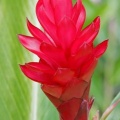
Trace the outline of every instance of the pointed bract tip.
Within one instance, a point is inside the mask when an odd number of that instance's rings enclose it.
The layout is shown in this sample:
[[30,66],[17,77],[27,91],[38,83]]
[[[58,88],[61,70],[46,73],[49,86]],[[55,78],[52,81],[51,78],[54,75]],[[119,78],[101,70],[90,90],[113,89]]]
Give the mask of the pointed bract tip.
[[109,39],[105,39],[107,40],[103,41],[105,47],[107,48],[108,47],[108,43]]
[[24,40],[23,36],[25,35],[19,34],[18,33],[18,38],[21,44],[22,42],[23,44],[23,38]]
[[31,23],[28,18],[26,18],[27,26],[31,25]]
[[100,17],[99,16],[95,18],[93,22],[95,26],[95,28],[99,30],[100,26]]
[[18,34],[17,36],[20,42],[21,42],[21,40],[23,36],[22,34]]
[[32,34],[32,30],[34,26],[33,25],[29,20],[30,19],[26,19],[28,29]]
[[38,0],[36,7],[36,12],[38,12],[40,7],[43,3],[43,0]]
[[100,21],[100,16],[97,16],[94,20],[94,22],[96,22]]
[[23,65],[19,64],[19,66],[22,72],[24,73],[24,68],[25,70],[26,65]]
[[104,53],[106,50],[108,46],[108,39],[104,41],[97,46],[94,50],[95,50],[94,53],[94,54],[96,58],[100,58]]
[[19,64],[20,68],[22,68],[26,66],[24,65]]

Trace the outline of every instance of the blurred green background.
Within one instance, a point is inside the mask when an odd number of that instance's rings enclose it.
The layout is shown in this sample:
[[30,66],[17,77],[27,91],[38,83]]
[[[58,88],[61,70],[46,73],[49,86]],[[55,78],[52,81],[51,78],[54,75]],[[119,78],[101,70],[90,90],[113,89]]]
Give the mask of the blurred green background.
[[[19,68],[19,64],[24,64],[25,62],[32,61],[36,60],[36,56],[35,56],[23,48],[19,42],[17,38],[17,34],[21,33],[22,34],[29,34],[26,25],[26,17],[28,17],[33,24],[39,26],[38,22],[35,15],[35,7],[37,0],[30,0],[32,1],[26,0],[0,0],[0,120],[58,120],[58,114],[53,106],[45,96],[40,89],[40,85],[37,84],[31,81],[23,75]],[[101,115],[105,110],[111,103],[115,96],[119,93],[120,89],[120,51],[119,53],[120,45],[120,13],[119,15],[120,7],[120,0],[82,0],[87,10],[87,19],[85,25],[87,25],[97,16],[101,16],[101,29],[99,34],[94,44],[96,44],[104,40],[109,38],[109,46],[105,54],[100,60],[92,79],[91,95],[95,97],[95,102],[91,111],[90,117],[93,116],[99,108]],[[107,120],[120,120],[120,105],[114,111],[108,118]],[[120,94],[116,99],[120,98]],[[114,113],[114,118],[113,116]]]

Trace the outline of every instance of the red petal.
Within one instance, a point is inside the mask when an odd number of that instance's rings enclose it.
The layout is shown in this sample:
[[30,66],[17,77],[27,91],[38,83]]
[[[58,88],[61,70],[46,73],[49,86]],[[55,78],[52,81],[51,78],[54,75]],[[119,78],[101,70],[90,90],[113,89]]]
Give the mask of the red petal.
[[55,23],[54,16],[54,14],[53,9],[51,4],[51,0],[43,0],[43,4],[47,15],[51,22],[54,23]]
[[61,98],[63,101],[67,101],[73,98],[81,98],[82,100],[82,96],[83,96],[88,84],[87,82],[82,80],[77,79],[76,78],[74,82],[72,79],[72,82],[69,87],[68,85],[65,90],[64,91],[64,92],[61,97]]
[[80,71],[79,71],[82,64],[85,63],[86,59],[90,58],[88,57],[90,56],[85,56],[78,58],[80,57],[74,56],[70,58],[69,63],[70,68],[78,71],[78,75]]
[[79,38],[77,38],[72,47],[72,53],[75,53],[82,44],[87,43],[85,44],[90,44],[90,46],[97,35],[99,31],[100,25],[100,18],[98,17],[92,22],[94,23],[92,23],[83,30],[80,34]]
[[65,18],[63,19],[62,20],[58,26],[58,30],[57,30],[59,41],[60,39],[61,44],[64,49],[69,48],[75,38],[76,32],[76,28],[72,21],[67,17],[63,17]]
[[79,16],[82,8],[82,4],[81,0],[77,0],[77,1],[73,8],[72,20],[73,20],[75,24],[76,24]]
[[66,63],[67,63],[65,55],[63,50],[58,48],[45,43],[42,43],[40,48],[43,53],[51,59],[53,59],[51,60],[55,62],[53,63],[56,63],[60,68],[60,66],[64,67],[64,64],[66,67]]
[[95,48],[93,53],[96,58],[100,58],[106,50],[108,45],[108,40],[106,40],[101,43]]
[[61,85],[65,85],[73,79],[74,73],[74,72],[69,69],[65,68],[59,68],[53,78],[53,82],[54,80],[57,84]]
[[96,17],[98,18],[95,18],[95,20],[81,32],[80,38],[81,38],[83,42],[85,42],[89,44],[91,44],[97,35],[99,31],[100,27],[100,17]]
[[81,11],[80,11],[78,19],[76,25],[77,31],[78,29],[78,34],[79,34],[85,21],[86,16],[86,12],[84,6],[82,5]]
[[44,92],[49,99],[56,107],[56,108],[60,106],[61,105],[63,101],[61,101],[61,100],[57,98],[52,96],[49,94],[45,92]]
[[77,57],[79,58],[87,55],[91,53],[93,49],[93,45],[90,45],[86,43],[84,43],[78,50],[76,54]]
[[20,65],[20,67],[22,71],[26,76],[34,81],[44,84],[51,84],[50,77],[51,79],[51,75],[46,74],[42,72],[36,70],[26,66],[27,65]]
[[94,102],[94,98],[91,97],[89,101],[89,107],[88,105],[89,109],[90,110]]
[[73,13],[73,17],[72,15],[73,20],[76,25],[76,27],[78,31],[79,34],[80,32],[82,27],[85,21],[86,16],[86,12],[84,6],[82,4],[81,0],[78,0],[76,4],[76,6],[75,4],[73,11],[74,9]]
[[87,100],[88,102],[89,98],[89,95],[91,83],[91,79],[89,83],[88,83],[86,88],[84,92],[83,99]]
[[71,56],[70,61],[69,59],[69,64],[71,68],[75,69],[79,69],[82,64],[86,62],[86,59],[87,61],[89,57],[92,57],[90,55],[93,49],[93,46],[90,45],[85,43],[85,44],[82,45],[79,49],[75,55]]
[[81,79],[86,80],[84,81],[89,82],[91,78],[93,73],[98,61],[96,58],[90,58],[92,59],[88,59],[88,61],[84,64],[83,65],[81,69],[80,75],[81,77]]
[[78,18],[75,19],[77,13],[78,15],[77,4],[78,3],[75,3],[74,7],[73,5],[72,15],[72,19],[75,24],[77,19]]
[[66,17],[71,17],[72,13],[72,0],[62,0],[64,1],[60,0],[56,0],[56,4],[54,4],[55,6],[54,5],[55,9],[54,12],[55,10],[55,19],[57,24],[59,24],[59,22],[64,18],[62,17],[68,16]]
[[[59,98],[60,98],[61,95],[63,90],[62,91],[62,87],[56,86],[47,85],[43,85],[42,88],[43,91],[49,94],[54,97]],[[51,80],[51,82],[52,82],[52,81]]]
[[49,65],[42,63],[44,62],[38,62],[40,63],[36,62],[29,62],[31,63],[27,63],[26,66],[31,67],[34,69],[45,73],[54,74],[55,72]]
[[[77,1],[73,7],[72,12],[72,19],[73,19],[77,11]],[[76,23],[76,22],[75,21],[75,23]]]
[[58,1],[59,0],[51,0],[51,4],[53,8],[54,9]]
[[40,48],[41,42],[33,37],[26,36],[22,35],[18,35],[18,37],[21,43],[25,48],[34,53],[38,55],[41,53]]
[[83,100],[82,104],[81,102],[81,107],[80,108],[77,116],[75,120],[88,120],[88,115],[89,109],[88,108],[88,104],[86,100]]
[[47,43],[52,44],[51,42],[43,32],[39,29],[33,25],[31,24],[29,20],[27,20],[27,25],[29,30],[33,36],[40,40],[40,42],[44,42],[43,41]]
[[25,35],[20,35],[18,36],[22,45],[30,51],[34,53],[39,56],[39,57],[43,59],[53,68],[53,67],[56,68],[58,67],[58,64],[57,66],[55,62],[52,62],[54,61],[49,58],[49,57],[42,53],[40,49],[41,43],[40,41],[32,37],[24,36]]
[[63,120],[61,117],[60,115],[60,120]]
[[[62,104],[58,107],[58,110],[60,114],[63,119],[64,120],[75,120],[75,118],[77,114],[80,107],[81,101],[83,100],[74,98]],[[84,120],[86,119],[81,119]]]
[[56,28],[55,24],[52,23],[49,19],[46,14],[45,8],[44,7],[42,3],[41,5],[41,0],[39,0],[36,7],[36,13],[39,21],[45,30],[51,37],[58,46],[59,44],[59,43],[58,39],[56,35]]

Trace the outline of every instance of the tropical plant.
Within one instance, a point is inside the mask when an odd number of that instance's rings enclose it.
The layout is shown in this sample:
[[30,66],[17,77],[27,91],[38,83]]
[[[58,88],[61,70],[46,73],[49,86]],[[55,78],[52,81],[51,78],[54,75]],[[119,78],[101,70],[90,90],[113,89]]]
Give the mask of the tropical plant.
[[[0,101],[0,119],[3,120],[40,120],[53,120],[53,114],[54,116],[54,120],[58,120],[58,115],[56,111],[53,106],[40,90],[39,85],[36,84],[30,81],[25,77],[23,75],[20,71],[18,64],[30,61],[34,59],[35,62],[36,58],[37,57],[30,54],[23,48],[22,48],[17,39],[17,34],[20,33],[28,34],[25,23],[26,19],[26,15],[34,24],[38,25],[34,11],[35,5],[37,1],[26,1],[22,0],[18,1],[12,0],[0,0],[0,23],[1,21],[0,30],[0,38],[1,42],[0,47],[0,56],[1,54],[0,61],[0,94],[1,92]],[[95,101],[90,115],[93,116],[96,110],[99,109],[101,114],[120,90],[120,82],[119,78],[120,66],[119,68],[120,62],[119,48],[120,44],[119,30],[120,22],[120,16],[118,11],[120,10],[120,1],[116,0],[112,1],[108,0],[103,0],[99,1],[99,3],[88,0],[83,0],[84,3],[87,10],[87,20],[85,26],[86,26],[92,21],[95,16],[101,16],[101,31],[96,41],[99,42],[105,38],[109,38],[109,45],[108,49],[106,53],[99,62],[98,66],[94,74],[93,79],[91,90],[91,95],[95,96]],[[119,120],[118,114],[120,109],[119,105],[108,118],[108,120]],[[120,94],[119,96],[115,99],[119,99]]]

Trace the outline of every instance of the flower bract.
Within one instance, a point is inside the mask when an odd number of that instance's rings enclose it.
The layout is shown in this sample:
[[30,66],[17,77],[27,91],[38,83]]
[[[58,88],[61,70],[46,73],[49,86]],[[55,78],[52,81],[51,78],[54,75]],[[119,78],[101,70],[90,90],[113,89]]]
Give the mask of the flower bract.
[[96,17],[87,27],[83,27],[86,17],[86,12],[81,0],[77,0],[77,1],[74,5],[71,0],[39,0],[36,6],[36,14],[40,24],[42,26],[43,30],[42,30],[35,26],[27,19],[27,25],[30,32],[32,36],[19,35],[19,39],[22,45],[31,52],[37,55],[41,60],[37,62],[30,62],[20,66],[22,71],[28,78],[41,84],[41,87],[43,91],[55,106],[59,112],[61,120],[87,120],[88,118],[89,111],[94,100],[89,98],[89,93],[92,75],[100,57],[101,57],[106,50],[108,42],[108,40],[106,40],[96,46],[95,47],[93,43],[95,39],[98,34],[100,27],[100,17]]

